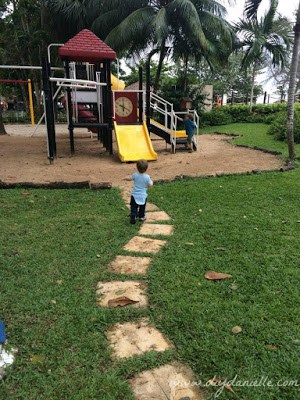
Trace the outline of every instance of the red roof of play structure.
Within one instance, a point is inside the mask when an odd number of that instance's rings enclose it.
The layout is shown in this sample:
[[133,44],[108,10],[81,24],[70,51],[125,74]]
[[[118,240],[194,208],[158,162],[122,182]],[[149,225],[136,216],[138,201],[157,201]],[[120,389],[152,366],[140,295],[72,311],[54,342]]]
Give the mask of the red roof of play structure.
[[116,60],[116,52],[107,45],[92,32],[88,29],[84,29],[59,48],[59,54],[62,59],[68,59],[72,61],[85,62],[95,63],[100,62],[106,60]]

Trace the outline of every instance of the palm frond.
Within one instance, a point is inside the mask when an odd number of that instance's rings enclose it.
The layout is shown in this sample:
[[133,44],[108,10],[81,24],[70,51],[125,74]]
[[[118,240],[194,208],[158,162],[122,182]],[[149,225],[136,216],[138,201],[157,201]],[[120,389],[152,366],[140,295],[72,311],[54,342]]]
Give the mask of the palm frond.
[[244,13],[247,18],[252,18],[257,16],[257,11],[262,1],[263,0],[246,0],[245,5]]
[[153,25],[156,38],[159,43],[166,39],[168,35],[169,32],[168,25],[167,11],[165,7],[162,7],[157,14],[153,22]]
[[127,48],[138,38],[144,37],[148,35],[150,41],[150,36],[151,30],[153,33],[153,27],[152,22],[155,16],[155,12],[152,7],[148,6],[141,9],[134,11],[109,33],[105,40],[107,44],[113,48],[117,51],[121,51]]
[[270,2],[270,6],[267,12],[264,17],[261,18],[261,23],[264,33],[267,34],[271,32],[272,30],[276,12],[278,7],[278,0],[271,0]]
[[175,20],[179,20],[184,30],[188,32],[193,37],[197,39],[199,45],[203,50],[207,50],[207,41],[204,33],[202,27],[199,17],[198,13],[192,1],[190,0],[174,0],[170,2],[167,8],[168,10],[169,18],[175,18]]

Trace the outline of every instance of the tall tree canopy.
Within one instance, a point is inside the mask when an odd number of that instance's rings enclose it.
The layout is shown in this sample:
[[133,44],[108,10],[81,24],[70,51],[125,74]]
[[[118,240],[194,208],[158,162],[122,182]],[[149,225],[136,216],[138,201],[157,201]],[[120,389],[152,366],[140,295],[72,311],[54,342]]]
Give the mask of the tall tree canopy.
[[244,56],[242,60],[242,66],[245,68],[251,68],[252,72],[252,86],[250,104],[250,110],[252,105],[253,91],[256,76],[258,69],[262,66],[266,59],[270,59],[274,65],[284,66],[288,59],[290,46],[292,39],[292,32],[290,22],[285,18],[277,15],[278,0],[270,0],[270,4],[269,8],[264,16],[258,19],[256,14],[250,18],[241,19],[238,23],[235,24],[235,29],[241,39],[241,45],[244,50]]

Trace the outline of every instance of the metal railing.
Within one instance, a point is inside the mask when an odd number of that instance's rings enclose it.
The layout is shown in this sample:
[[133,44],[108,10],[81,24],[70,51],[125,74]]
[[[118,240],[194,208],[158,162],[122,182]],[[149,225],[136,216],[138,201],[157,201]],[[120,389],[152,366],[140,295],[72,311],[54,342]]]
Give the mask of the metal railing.
[[150,95],[150,107],[153,111],[158,113],[163,116],[163,124],[157,123],[153,118],[152,123],[162,129],[170,135],[171,150],[175,153],[176,152],[177,136],[177,128],[178,116],[188,114],[193,116],[193,121],[195,125],[195,129],[196,131],[193,137],[193,142],[197,150],[198,148],[199,122],[199,116],[195,110],[188,110],[184,112],[175,112],[172,104],[156,94],[152,93]]

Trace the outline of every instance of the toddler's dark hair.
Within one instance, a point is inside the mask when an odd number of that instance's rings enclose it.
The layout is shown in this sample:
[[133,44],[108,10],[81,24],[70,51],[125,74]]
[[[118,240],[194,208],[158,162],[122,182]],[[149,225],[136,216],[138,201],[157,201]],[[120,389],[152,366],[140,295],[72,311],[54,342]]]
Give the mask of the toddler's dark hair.
[[143,159],[141,159],[137,161],[137,168],[140,173],[145,173],[148,168],[148,164],[147,160]]
[[191,114],[186,114],[185,117],[191,120],[193,120],[193,115]]

